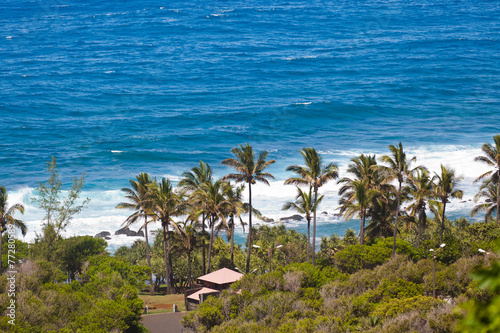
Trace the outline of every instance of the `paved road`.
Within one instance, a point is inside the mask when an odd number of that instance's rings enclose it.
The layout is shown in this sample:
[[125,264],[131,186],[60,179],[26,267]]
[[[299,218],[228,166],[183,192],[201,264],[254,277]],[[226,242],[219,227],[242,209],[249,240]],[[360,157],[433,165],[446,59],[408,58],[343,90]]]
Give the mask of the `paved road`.
[[143,315],[142,318],[143,318],[142,323],[149,329],[151,333],[187,333],[193,331],[186,329],[181,325],[180,321],[187,312],[178,312],[176,313],[166,313]]

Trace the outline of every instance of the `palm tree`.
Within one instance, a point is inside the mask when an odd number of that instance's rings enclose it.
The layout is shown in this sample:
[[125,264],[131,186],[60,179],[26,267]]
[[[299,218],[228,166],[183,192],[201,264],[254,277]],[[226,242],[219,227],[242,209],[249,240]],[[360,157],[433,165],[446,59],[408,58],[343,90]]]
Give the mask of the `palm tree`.
[[12,225],[20,229],[24,237],[27,232],[27,227],[23,221],[17,219],[13,216],[16,211],[24,215],[24,206],[18,203],[8,207],[7,200],[8,202],[8,195],[5,187],[1,186],[0,189],[0,274],[2,270],[2,264],[1,260],[2,252],[2,238],[3,234],[6,230],[8,224]]
[[413,199],[413,203],[406,208],[410,211],[411,216],[416,217],[414,216],[418,215],[418,230],[417,247],[421,246],[420,245],[421,239],[421,234],[422,228],[425,224],[427,219],[426,212],[426,203],[432,196],[432,182],[430,178],[429,174],[427,170],[419,170],[416,175],[408,178],[409,184],[408,189],[410,194]]
[[172,221],[175,231],[179,234],[181,241],[181,245],[186,252],[188,260],[188,282],[191,289],[192,287],[192,262],[191,255],[195,247],[199,237],[198,238],[197,225],[196,227],[197,220],[189,220],[177,223]]
[[252,146],[246,143],[245,146],[241,145],[238,147],[231,149],[236,158],[229,158],[222,161],[222,164],[230,167],[236,170],[239,174],[229,174],[223,177],[222,180],[235,180],[237,183],[244,182],[248,183],[249,195],[249,231],[247,241],[247,252],[246,273],[248,273],[250,269],[250,259],[252,244],[252,215],[253,211],[252,204],[252,185],[259,181],[269,185],[268,179],[274,179],[273,175],[269,173],[264,173],[263,170],[275,162],[275,160],[265,161],[268,155],[268,151],[261,152],[256,160]]
[[384,163],[386,163],[390,166],[382,168],[387,173],[388,179],[392,180],[395,179],[398,181],[397,204],[396,208],[394,224],[393,241],[393,257],[396,253],[396,244],[397,228],[400,206],[401,202],[402,184],[414,171],[410,167],[411,163],[416,161],[416,157],[412,157],[412,158],[408,160],[405,152],[403,151],[403,147],[401,141],[398,146],[389,145],[388,147],[392,154],[382,156],[380,160]]
[[[352,159],[347,169],[347,172],[354,175],[354,179],[361,181],[367,181],[367,186],[370,188],[374,188],[382,183],[382,179],[380,175],[375,155],[367,155],[361,154],[361,155]],[[338,181],[338,184],[343,184],[339,191],[339,195],[349,192],[349,190],[353,187],[349,185],[352,183],[353,179],[345,177]]]
[[485,198],[485,202],[474,206],[471,212],[471,216],[473,216],[479,211],[485,210],[485,221],[490,220],[492,216],[494,211],[498,211],[498,187],[492,182],[484,182],[479,191],[474,197],[475,203],[481,198]]
[[343,184],[339,190],[339,195],[346,201],[356,201],[354,181],[363,182],[366,184],[365,190],[377,190],[377,195],[372,198],[365,215],[365,218],[371,216],[370,222],[364,230],[364,235],[373,238],[382,236],[385,237],[392,233],[389,219],[391,215],[392,208],[392,193],[395,192],[394,187],[388,183],[386,178],[377,162],[376,155],[366,155],[362,154],[352,159],[346,171],[354,176],[354,178],[345,177],[339,180],[337,184]]
[[161,223],[163,238],[163,252],[166,272],[167,286],[167,293],[169,294],[173,293],[172,262],[171,256],[170,239],[166,237],[169,233],[169,227],[172,217],[181,215],[183,212],[183,203],[180,196],[174,192],[172,182],[168,179],[162,178],[161,182],[159,183],[154,182],[149,185],[150,191],[151,208],[156,219],[158,219]]
[[455,175],[455,170],[441,165],[441,174],[436,173],[432,179],[434,184],[433,185],[433,196],[440,200],[441,200],[442,206],[441,228],[440,235],[440,243],[442,243],[443,239],[444,224],[445,220],[446,203],[448,203],[450,198],[457,198],[461,199],[464,191],[457,189],[458,184],[462,178]]
[[368,188],[367,180],[360,181],[355,179],[352,183],[352,197],[342,197],[339,202],[340,206],[339,208],[341,215],[344,215],[345,219],[350,220],[354,215],[358,215],[360,219],[360,233],[359,235],[360,245],[363,245],[364,237],[365,224],[365,220],[367,216],[368,209],[374,197],[378,194],[377,190]]
[[[199,167],[194,167],[189,171],[182,174],[183,178],[179,181],[178,186],[184,188],[188,192],[192,194],[195,191],[200,188],[201,184],[212,180],[212,173],[211,169],[209,165],[200,160],[199,163]],[[202,258],[203,256],[202,264],[202,268],[203,274],[206,274],[206,249],[205,238],[202,241]],[[202,214],[202,231],[205,232],[205,220],[206,218],[205,214]]]
[[293,209],[301,214],[305,215],[307,222],[307,260],[309,263],[310,257],[310,224],[312,217],[312,212],[314,212],[319,204],[320,204],[324,196],[320,196],[316,201],[313,200],[312,191],[312,187],[309,187],[309,193],[303,191],[297,186],[297,192],[296,199],[294,202],[288,202],[283,206],[283,210]]
[[[476,182],[489,176],[488,182],[495,184],[497,185],[496,193],[500,193],[500,135],[495,135],[493,139],[496,145],[494,146],[488,143],[483,144],[481,148],[485,156],[478,156],[473,160],[484,163],[494,168],[493,169],[479,176],[474,182]],[[499,216],[500,198],[497,194],[496,199],[496,220],[497,224],[500,224]]]
[[[314,202],[318,201],[318,192],[319,188],[331,180],[338,178],[338,168],[336,164],[332,163],[325,165],[323,165],[321,157],[314,148],[304,148],[300,150],[300,152],[304,158],[305,166],[293,165],[289,167],[285,170],[295,172],[299,177],[292,177],[286,180],[284,184],[300,185],[298,186],[308,185],[312,187],[314,194]],[[312,261],[315,265],[316,213],[316,208],[313,212],[313,225],[312,248]]]
[[[234,238],[235,218],[239,219],[244,231],[245,224],[241,218],[241,214],[248,212],[248,207],[243,203],[242,198],[242,194],[245,188],[244,184],[236,187],[229,185],[227,193],[226,193],[229,204],[227,213],[229,217],[230,236],[231,248],[231,264],[234,268]],[[260,214],[259,212],[256,213]]]
[[230,204],[226,199],[226,194],[229,189],[228,183],[218,180],[215,183],[211,181],[201,184],[200,188],[192,194],[197,197],[202,206],[201,213],[205,214],[209,220],[210,230],[211,228],[208,256],[207,272],[210,272],[211,256],[213,244],[215,223],[220,220],[228,229],[228,226],[224,216]]
[[[116,208],[121,209],[127,209],[135,211],[122,223],[128,226],[137,222],[139,218],[144,217],[144,223],[140,230],[144,226],[146,242],[146,255],[148,266],[151,271],[150,248],[148,237],[148,231],[147,226],[150,221],[148,221],[148,217],[152,215],[152,212],[149,186],[155,182],[148,173],[140,173],[136,178],[136,180],[129,180],[131,188],[122,188],[121,190],[125,193],[125,197],[130,202],[122,202],[117,205]],[[150,275],[150,295],[154,295],[152,272]]]

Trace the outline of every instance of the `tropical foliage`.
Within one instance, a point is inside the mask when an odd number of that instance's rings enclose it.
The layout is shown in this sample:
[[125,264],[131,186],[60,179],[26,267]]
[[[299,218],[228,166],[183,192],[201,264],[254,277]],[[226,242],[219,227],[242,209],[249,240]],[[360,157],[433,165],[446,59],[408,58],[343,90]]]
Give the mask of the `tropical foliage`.
[[[268,185],[273,176],[265,170],[275,162],[264,151],[257,155],[248,143],[232,149],[233,158],[225,159],[222,164],[236,170],[216,180],[209,165],[202,161],[183,175],[177,186],[168,178],[157,179],[141,172],[123,190],[125,200],[116,207],[132,211],[124,221],[125,228],[137,222],[146,237],[130,246],[117,249],[113,258],[107,253],[105,240],[88,236],[62,237],[61,232],[89,201],[80,199],[84,178],[75,178],[68,197],[61,199],[62,183],[59,179],[55,159],[48,163],[49,181],[40,184],[35,202],[44,209],[43,232],[29,245],[4,233],[9,227],[26,233],[26,224],[19,218],[25,209],[21,204],[9,203],[6,188],[0,187],[0,243],[2,269],[6,267],[6,251],[12,242],[17,250],[14,259],[18,276],[16,332],[74,331],[83,332],[141,332],[140,316],[143,304],[138,297],[138,291],[147,289],[151,293],[179,293],[193,286],[197,276],[225,267],[241,271],[245,266],[246,276],[217,298],[210,297],[194,311],[185,316],[183,323],[196,332],[334,332],[356,331],[379,332],[416,332],[497,331],[499,295],[497,241],[500,237],[498,218],[499,154],[500,136],[494,136],[495,145],[485,144],[476,160],[492,168],[475,180],[482,182],[470,215],[485,212],[485,222],[471,223],[465,218],[450,221],[445,211],[452,200],[462,198],[461,177],[452,168],[443,166],[432,176],[424,166],[412,167],[417,158],[408,158],[401,143],[389,147],[389,154],[377,159],[375,155],[360,155],[351,160],[346,173],[339,181],[339,212],[344,219],[359,218],[359,235],[351,228],[342,236],[323,237],[316,254],[316,211],[328,193],[320,194],[322,186],[339,177],[337,164],[325,162],[314,148],[300,149],[305,165],[291,165],[286,169],[296,174],[284,182],[296,186],[296,197],[283,206],[283,210],[293,210],[306,219],[307,236],[283,225],[252,225],[252,217],[263,218],[252,202],[252,185],[261,182]],[[6,273],[0,276],[0,311],[5,314],[10,301],[5,292],[9,284]],[[235,244],[234,237],[237,223],[248,233],[246,244]],[[0,330],[11,330],[8,316],[0,318]],[[248,188],[248,202],[244,202],[243,194]],[[435,291],[437,299],[430,297]]]

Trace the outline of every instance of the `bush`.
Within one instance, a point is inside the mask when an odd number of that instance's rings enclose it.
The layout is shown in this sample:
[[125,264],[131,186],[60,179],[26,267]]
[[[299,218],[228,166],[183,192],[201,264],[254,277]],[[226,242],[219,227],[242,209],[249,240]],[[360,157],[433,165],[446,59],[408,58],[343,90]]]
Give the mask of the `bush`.
[[438,300],[431,297],[423,296],[418,296],[414,297],[401,299],[392,299],[387,302],[378,304],[373,314],[377,316],[389,318],[395,317],[401,314],[413,311],[417,311],[421,316],[423,316],[432,309],[437,306],[445,302]]
[[340,251],[335,254],[334,259],[335,262],[340,271],[351,274],[361,269],[371,269],[383,263],[390,258],[392,254],[392,250],[382,245],[374,245],[370,246],[366,245],[351,245]]
[[301,263],[299,264],[292,264],[284,268],[284,272],[301,272],[304,274],[301,286],[305,288],[310,287],[315,288],[319,288],[325,284],[336,279],[341,279],[346,277],[342,274],[334,267],[322,267],[324,268],[317,267],[309,263]]

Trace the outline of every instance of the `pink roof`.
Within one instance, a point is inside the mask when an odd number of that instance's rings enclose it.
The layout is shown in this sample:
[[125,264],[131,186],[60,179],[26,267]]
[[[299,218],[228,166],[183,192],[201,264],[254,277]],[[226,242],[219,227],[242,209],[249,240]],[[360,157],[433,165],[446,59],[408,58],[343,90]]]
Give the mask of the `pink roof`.
[[243,274],[237,272],[229,269],[227,268],[223,268],[219,270],[200,277],[198,279],[212,283],[219,284],[219,285],[232,283],[236,281],[237,281],[243,277]]
[[204,287],[198,291],[186,297],[197,301],[200,301],[200,295],[203,294],[208,294],[217,293],[220,291],[213,289]]

